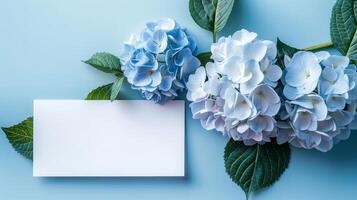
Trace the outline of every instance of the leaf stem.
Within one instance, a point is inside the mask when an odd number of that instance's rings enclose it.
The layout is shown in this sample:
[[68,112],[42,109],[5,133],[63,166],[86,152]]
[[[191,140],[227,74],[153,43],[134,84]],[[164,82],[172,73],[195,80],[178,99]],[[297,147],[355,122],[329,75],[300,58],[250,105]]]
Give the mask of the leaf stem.
[[323,43],[311,46],[303,49],[303,50],[308,51],[312,51],[321,49],[328,48],[333,46],[333,43],[331,42],[327,42]]
[[213,43],[216,43],[217,41],[217,33],[216,32],[212,32],[213,34]]

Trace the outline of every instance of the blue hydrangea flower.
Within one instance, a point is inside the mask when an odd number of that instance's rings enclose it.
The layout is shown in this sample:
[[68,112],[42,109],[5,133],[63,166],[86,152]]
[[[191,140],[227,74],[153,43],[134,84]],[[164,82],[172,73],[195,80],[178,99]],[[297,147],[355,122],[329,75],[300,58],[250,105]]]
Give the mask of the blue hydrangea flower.
[[179,94],[176,93],[185,87],[184,83],[188,80],[188,75],[196,70],[200,64],[199,60],[194,56],[197,48],[196,44],[183,28],[171,18],[154,22],[149,22],[139,35],[132,35],[130,39],[124,45],[123,51],[121,57],[122,69],[133,89],[140,90],[145,98],[159,103],[163,103],[174,98]]
[[336,142],[348,138],[352,129],[357,129],[356,111],[357,95],[357,90],[356,86],[357,80],[357,74],[355,65],[349,65],[349,58],[344,56],[331,55],[327,52],[319,52],[315,53],[307,52],[299,52],[294,55],[292,59],[287,58],[287,67],[284,73],[284,95],[287,99],[279,114],[277,125],[278,129],[277,136],[278,143],[288,142],[297,147],[309,149],[315,148],[324,152],[330,150]]
[[344,71],[347,75],[349,80],[349,84],[351,89],[348,92],[348,102],[356,101],[357,99],[357,70],[355,65],[349,65]]
[[323,69],[318,88],[319,93],[326,101],[329,111],[333,112],[344,109],[346,104],[356,100],[357,98],[357,88],[356,86],[357,74],[355,70],[355,66],[349,66],[349,57],[332,55],[327,57],[321,62]]

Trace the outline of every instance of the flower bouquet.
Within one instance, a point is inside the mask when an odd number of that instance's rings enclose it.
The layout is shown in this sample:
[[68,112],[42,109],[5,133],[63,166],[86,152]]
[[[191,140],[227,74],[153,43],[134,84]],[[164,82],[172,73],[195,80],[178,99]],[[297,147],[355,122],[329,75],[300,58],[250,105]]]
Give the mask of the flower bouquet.
[[[234,5],[234,0],[189,0],[189,11],[194,21],[201,27],[211,32],[213,41],[210,51],[197,54],[197,46],[193,37],[173,19],[166,19],[150,22],[137,34],[132,35],[128,41],[124,42],[123,49],[119,57],[108,53],[97,53],[84,62],[97,69],[116,76],[113,83],[99,87],[87,95],[86,100],[117,100],[124,79],[146,99],[163,105],[168,101],[175,99],[181,93],[185,92],[193,118],[199,120],[204,129],[222,133],[230,139],[226,145],[223,157],[226,171],[230,178],[243,189],[247,196],[271,185],[278,180],[288,166],[290,159],[290,146],[327,152],[337,143],[348,138],[353,130],[357,129],[356,111],[357,107],[357,74],[356,70],[357,50],[357,41],[355,37],[357,28],[356,1],[350,0],[338,0],[333,8],[331,18],[331,42],[302,49],[291,47],[278,39],[276,43],[272,41],[259,39],[257,34],[243,29],[236,32],[230,36],[217,38],[218,34],[225,26]],[[19,124],[3,129],[10,142],[16,150],[27,158],[32,159],[32,118],[28,118]],[[323,50],[334,46],[340,53],[335,55]]]

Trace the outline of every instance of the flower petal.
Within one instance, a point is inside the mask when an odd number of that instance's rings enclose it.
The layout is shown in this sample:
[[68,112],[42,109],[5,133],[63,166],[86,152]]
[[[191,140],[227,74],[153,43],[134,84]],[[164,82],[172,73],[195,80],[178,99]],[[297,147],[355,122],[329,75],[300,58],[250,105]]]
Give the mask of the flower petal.
[[257,85],[263,81],[264,77],[264,75],[260,69],[258,62],[257,62],[253,60],[249,60],[245,65],[245,73],[248,74],[252,74],[252,77],[247,81],[243,83],[241,83],[240,87],[240,91],[244,94],[249,94]]
[[346,68],[349,64],[350,61],[348,57],[344,56],[332,55],[330,57],[323,61],[322,62],[323,65],[328,66],[334,68],[342,68],[342,69]]
[[280,67],[276,65],[270,65],[263,73],[265,74],[265,78],[266,77],[271,81],[277,81],[281,78],[282,74],[282,71]]
[[162,78],[162,81],[159,87],[160,90],[167,91],[171,88],[173,80],[172,81],[172,77],[168,76],[166,76]]
[[247,61],[251,60],[260,61],[263,59],[266,54],[267,50],[267,47],[264,43],[256,41],[257,42],[248,43],[244,48],[244,59]]
[[244,29],[241,29],[243,30],[237,31],[235,32],[232,37],[236,42],[238,42],[239,45],[243,45],[253,41],[257,36],[257,34],[253,32],[250,32]]

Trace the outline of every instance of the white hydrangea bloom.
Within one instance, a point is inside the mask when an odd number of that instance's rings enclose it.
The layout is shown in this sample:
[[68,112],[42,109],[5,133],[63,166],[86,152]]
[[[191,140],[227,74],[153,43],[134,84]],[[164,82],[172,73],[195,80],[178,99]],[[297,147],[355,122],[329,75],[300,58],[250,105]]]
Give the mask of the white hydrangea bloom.
[[282,70],[275,63],[277,52],[274,42],[255,39],[258,34],[249,32],[244,29],[233,34],[232,36],[220,38],[217,43],[212,44],[211,49],[213,62],[207,62],[205,68],[201,67],[193,74],[189,78],[187,84],[187,99],[191,101],[190,107],[193,114],[193,118],[201,120],[201,126],[207,130],[216,130],[236,140],[244,141],[244,143],[249,145],[259,143],[269,142],[271,137],[276,137],[276,122],[274,117],[279,111],[281,105],[280,98],[273,88],[275,87],[282,74]]

